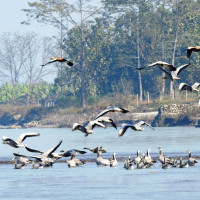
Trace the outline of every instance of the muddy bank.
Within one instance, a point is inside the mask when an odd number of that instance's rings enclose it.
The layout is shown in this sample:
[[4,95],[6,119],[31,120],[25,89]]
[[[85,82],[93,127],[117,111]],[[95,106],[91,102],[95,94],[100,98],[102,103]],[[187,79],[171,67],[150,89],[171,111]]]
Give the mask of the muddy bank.
[[198,104],[168,104],[161,106],[158,110],[158,114],[154,119],[152,122],[152,125],[155,126],[165,127],[172,126],[197,126],[199,122],[200,116],[200,105]]
[[[72,109],[68,110],[55,108],[32,108],[26,112],[17,110],[19,111],[12,113],[0,113],[0,127],[5,129],[10,128],[16,129],[17,128],[29,128],[33,127],[40,128],[57,128],[72,127],[73,123],[77,122],[84,125],[90,120],[91,120],[98,114],[99,110],[89,109],[82,109],[78,110]],[[105,115],[111,117],[118,126],[124,123],[133,123],[139,120],[143,120],[149,123],[154,127],[185,126],[200,126],[200,104],[166,104],[154,110],[149,109],[145,111],[138,112],[138,110],[133,110],[129,109],[130,112],[125,114],[121,113],[108,113]]]
[[[81,124],[85,124],[90,120],[91,120],[97,115],[99,111],[93,110],[85,110],[78,112],[73,112],[57,109],[52,108],[50,109],[46,109],[36,108],[29,111],[28,111],[24,114],[23,114],[19,112],[10,114],[6,113],[5,113],[1,116],[0,117],[0,126],[5,129],[8,128],[14,128],[12,129],[21,128],[29,128],[33,127],[42,128],[55,128],[68,127],[72,127],[73,123],[77,122]],[[132,123],[135,121],[140,120],[144,120],[148,122],[150,124],[158,113],[157,111],[153,112],[144,112],[140,113],[132,111],[129,111],[131,112],[125,114],[121,113],[110,113],[106,114],[106,116],[110,116],[119,127],[122,123]]]

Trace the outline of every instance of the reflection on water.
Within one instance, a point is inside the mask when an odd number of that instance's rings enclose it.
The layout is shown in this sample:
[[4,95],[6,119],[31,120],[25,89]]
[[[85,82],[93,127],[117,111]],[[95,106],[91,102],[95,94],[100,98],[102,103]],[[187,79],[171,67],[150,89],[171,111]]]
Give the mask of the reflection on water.
[[[55,163],[53,167],[35,170],[28,166],[23,170],[13,170],[14,165],[6,164],[0,164],[0,179],[2,183],[0,189],[0,195],[1,199],[56,199],[72,199],[76,200],[85,199],[141,199],[198,199],[200,194],[199,189],[200,183],[199,179],[200,171],[200,166],[198,162],[196,166],[182,169],[176,168],[171,168],[167,170],[162,169],[160,163],[156,163],[154,167],[149,169],[143,169],[125,170],[121,161],[116,168],[104,167],[97,167],[96,163],[92,162],[73,169],[68,168],[66,163]],[[150,147],[152,155],[158,155],[158,146],[162,147],[164,153],[168,156],[172,155],[187,156],[186,150],[190,149],[193,155],[200,155],[200,145],[199,128],[190,127],[157,128],[154,132],[146,126],[143,132],[135,132],[129,129],[120,139],[115,129],[109,128],[105,130],[99,129],[95,129],[95,134],[86,137],[80,132],[71,132],[71,129],[37,129],[1,130],[1,136],[5,135],[15,139],[21,133],[31,131],[37,131],[41,133],[40,137],[28,138],[23,142],[32,148],[44,151],[52,147],[61,139],[64,141],[58,150],[74,148],[81,149],[84,147],[89,147],[93,148],[101,145],[106,148],[108,152],[105,156],[110,158],[113,151],[117,152],[117,156],[124,154],[127,155],[135,156],[137,149],[144,153]],[[1,160],[6,158],[11,160],[13,152],[21,152],[26,155],[31,153],[23,149],[15,149],[7,145],[0,144]],[[88,152],[87,157],[97,156]]]

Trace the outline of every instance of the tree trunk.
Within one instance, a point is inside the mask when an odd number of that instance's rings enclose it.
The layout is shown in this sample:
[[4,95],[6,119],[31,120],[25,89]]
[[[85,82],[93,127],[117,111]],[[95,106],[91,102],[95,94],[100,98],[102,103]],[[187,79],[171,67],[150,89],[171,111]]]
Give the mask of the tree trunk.
[[[178,19],[177,24],[175,35],[174,43],[172,55],[172,65],[176,64],[175,63],[175,59],[176,49],[178,41],[178,35],[179,25],[179,21]],[[174,99],[174,83],[172,80],[170,83],[170,94],[172,99]]]
[[[139,29],[138,18],[137,20],[137,26],[136,24],[137,32],[137,62],[138,60],[137,65],[138,69],[139,68],[141,67],[140,60],[140,42]],[[141,102],[143,99],[143,92],[142,79],[141,72],[142,71],[138,70],[139,86],[139,90],[140,96],[139,98]]]
[[[80,29],[81,33],[81,56],[80,60],[81,76],[81,86],[80,91],[81,89],[80,93],[81,91],[81,106],[84,107],[86,106],[85,93],[85,72],[84,61],[85,57],[84,46],[85,45],[83,31],[83,16],[81,11],[81,25]],[[80,11],[82,8],[82,4],[80,4],[80,9],[81,7]]]

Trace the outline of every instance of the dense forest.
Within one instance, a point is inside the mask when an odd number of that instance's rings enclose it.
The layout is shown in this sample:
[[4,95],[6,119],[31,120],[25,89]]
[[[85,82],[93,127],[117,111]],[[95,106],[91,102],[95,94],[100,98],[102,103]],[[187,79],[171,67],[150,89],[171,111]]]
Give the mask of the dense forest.
[[[158,98],[162,99],[166,97],[174,98],[174,90],[177,91],[178,86],[182,81],[191,84],[195,82],[200,82],[200,53],[193,53],[190,59],[187,58],[186,51],[188,46],[196,46],[200,44],[200,0],[98,0],[94,1],[84,0],[75,0],[71,1],[63,0],[33,0],[28,3],[29,9],[24,9],[21,11],[26,13],[27,17],[22,24],[30,26],[32,21],[36,21],[40,23],[54,26],[57,31],[55,37],[38,39],[38,36],[34,33],[21,35],[16,33],[4,34],[1,37],[0,61],[1,71],[0,75],[2,84],[0,88],[0,104],[10,103],[16,105],[43,104],[56,105],[62,107],[79,106],[83,106],[94,103],[105,97],[120,94],[136,96],[142,101],[150,97],[154,99]],[[164,61],[172,64],[176,67],[190,62],[192,64],[180,74],[180,80],[173,82],[163,79],[162,71],[158,68],[154,67],[143,70],[135,69],[145,66],[159,60]],[[57,63],[51,64],[57,71],[57,76],[53,83],[46,83],[45,78],[50,75],[49,66],[41,67],[41,64],[49,61],[51,57],[56,57],[58,56],[65,57],[75,64],[71,67],[65,64],[61,64]]]

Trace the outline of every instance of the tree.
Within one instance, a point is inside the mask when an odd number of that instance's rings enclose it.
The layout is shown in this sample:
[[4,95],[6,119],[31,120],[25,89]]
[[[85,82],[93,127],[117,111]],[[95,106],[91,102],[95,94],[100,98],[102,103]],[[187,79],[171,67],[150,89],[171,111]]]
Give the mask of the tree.
[[[33,19],[35,19],[39,22],[45,23],[49,23],[58,28],[62,27],[65,32],[69,31],[68,30],[68,26],[73,26],[79,30],[80,38],[79,42],[80,46],[79,57],[75,64],[80,66],[80,72],[81,78],[80,80],[81,84],[80,88],[81,98],[81,103],[84,107],[86,103],[85,96],[85,63],[84,65],[85,59],[85,48],[87,37],[84,35],[87,21],[91,20],[94,15],[97,14],[101,7],[97,8],[94,6],[90,6],[90,0],[77,0],[73,3],[69,3],[63,0],[53,1],[47,0],[43,1],[41,0],[37,2],[29,3],[30,9],[23,9],[27,14],[28,18],[28,22]],[[79,15],[79,19],[76,21],[77,17],[77,13]],[[66,47],[66,53],[68,53],[67,50],[68,47]],[[75,18],[74,16],[75,13]]]
[[12,34],[10,33],[4,33],[1,37],[1,47],[2,45],[1,52],[1,60],[0,62],[1,68],[5,78],[7,78],[11,82],[13,86],[17,84],[18,83],[20,78],[23,74],[23,66],[27,59],[27,53],[26,55],[27,49],[27,40],[28,36],[26,35],[24,36],[17,33]]

